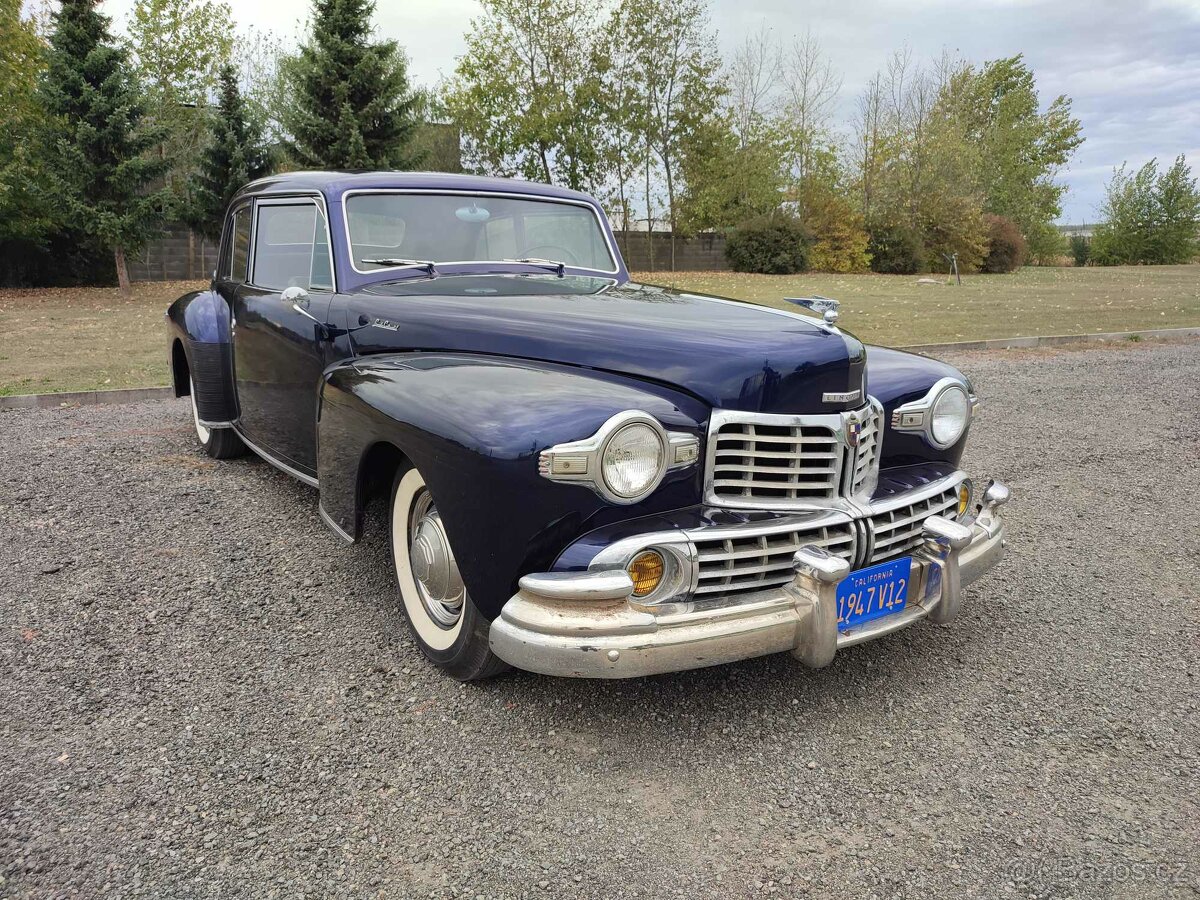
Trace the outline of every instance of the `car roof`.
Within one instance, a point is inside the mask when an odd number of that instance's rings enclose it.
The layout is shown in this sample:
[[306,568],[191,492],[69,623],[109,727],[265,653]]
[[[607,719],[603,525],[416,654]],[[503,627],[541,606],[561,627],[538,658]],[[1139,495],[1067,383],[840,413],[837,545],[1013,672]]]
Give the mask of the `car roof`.
[[299,171],[282,173],[251,182],[238,191],[238,197],[297,192],[305,193],[320,192],[329,200],[338,199],[347,190],[395,189],[465,191],[516,193],[583,201],[594,204],[595,200],[587,194],[561,187],[516,179],[486,177],[471,175],[435,172],[404,172],[382,171],[357,172],[321,171]]

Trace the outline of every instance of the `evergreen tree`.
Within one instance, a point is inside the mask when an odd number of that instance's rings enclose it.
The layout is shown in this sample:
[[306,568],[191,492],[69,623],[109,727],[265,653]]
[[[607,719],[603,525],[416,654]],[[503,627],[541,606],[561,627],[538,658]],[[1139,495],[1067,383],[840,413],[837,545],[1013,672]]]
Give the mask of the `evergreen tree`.
[[395,41],[372,41],[371,18],[375,8],[374,0],[314,0],[315,13],[309,41],[287,65],[294,100],[286,111],[284,124],[290,136],[289,150],[302,166],[331,169],[406,168],[418,162],[411,143],[418,124],[420,100],[409,84],[406,59]]
[[126,255],[139,250],[157,231],[161,221],[162,191],[149,188],[162,175],[166,164],[145,152],[160,142],[160,132],[144,127],[141,100],[124,50],[116,46],[109,31],[109,18],[97,12],[95,0],[65,0],[53,17],[47,68],[39,89],[49,119],[44,140],[47,173],[53,186],[53,199],[64,219],[91,241],[112,252],[122,296],[131,297]]
[[248,182],[267,174],[270,167],[259,124],[251,121],[238,85],[236,73],[231,63],[225,63],[219,72],[219,98],[217,110],[210,118],[210,140],[202,155],[199,173],[187,219],[193,228],[213,240],[219,239],[224,213],[237,190]]

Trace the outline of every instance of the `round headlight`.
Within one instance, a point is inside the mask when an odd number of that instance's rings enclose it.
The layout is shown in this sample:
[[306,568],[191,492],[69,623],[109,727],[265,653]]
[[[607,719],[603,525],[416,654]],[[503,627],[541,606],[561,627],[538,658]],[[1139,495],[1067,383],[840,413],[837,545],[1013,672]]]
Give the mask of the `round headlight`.
[[638,499],[656,486],[663,472],[666,460],[664,444],[658,432],[647,423],[634,422],[617,430],[607,441],[602,452],[601,474],[605,485],[612,494],[624,500]]
[[931,412],[930,433],[934,443],[941,447],[947,447],[955,443],[961,436],[966,428],[970,415],[970,402],[966,392],[961,386],[953,385],[942,391],[934,402]]

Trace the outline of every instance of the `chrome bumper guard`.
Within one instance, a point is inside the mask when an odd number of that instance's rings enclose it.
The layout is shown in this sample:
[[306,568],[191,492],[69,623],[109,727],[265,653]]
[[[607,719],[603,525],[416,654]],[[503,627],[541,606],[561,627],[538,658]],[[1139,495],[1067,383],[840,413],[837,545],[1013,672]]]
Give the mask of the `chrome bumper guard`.
[[1008,500],[1008,488],[994,482],[985,493],[982,509],[970,527],[935,515],[925,520],[922,544],[913,550],[912,580],[907,605],[902,611],[841,632],[837,628],[836,586],[849,572],[848,563],[813,545],[802,547],[794,556],[795,576],[791,582],[769,592],[719,605],[673,604],[670,609],[639,606],[632,597],[633,583],[624,570],[534,574],[521,579],[519,592],[508,601],[491,627],[490,646],[499,657],[518,668],[557,676],[627,678],[697,668],[786,651],[811,668],[828,665],[838,649],[891,633],[926,617],[939,625],[952,621],[959,613],[962,589],[999,561],[1006,547],[1005,526],[998,509]]

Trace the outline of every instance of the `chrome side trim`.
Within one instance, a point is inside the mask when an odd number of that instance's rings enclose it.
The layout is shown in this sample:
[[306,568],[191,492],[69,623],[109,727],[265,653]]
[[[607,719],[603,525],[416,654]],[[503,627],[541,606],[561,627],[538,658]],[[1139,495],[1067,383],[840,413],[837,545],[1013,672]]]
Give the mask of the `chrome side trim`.
[[231,428],[236,425],[236,421],[210,421],[202,419],[197,419],[198,423],[202,426],[207,428],[214,429]]
[[319,502],[318,507],[319,515],[322,520],[336,535],[340,537],[347,543],[352,544],[356,542],[352,536],[338,525]]
[[235,424],[233,428],[243,442],[250,450],[272,466],[313,488],[319,488],[319,482],[316,478],[298,470],[274,457],[266,451],[259,447],[246,437],[245,433]]

